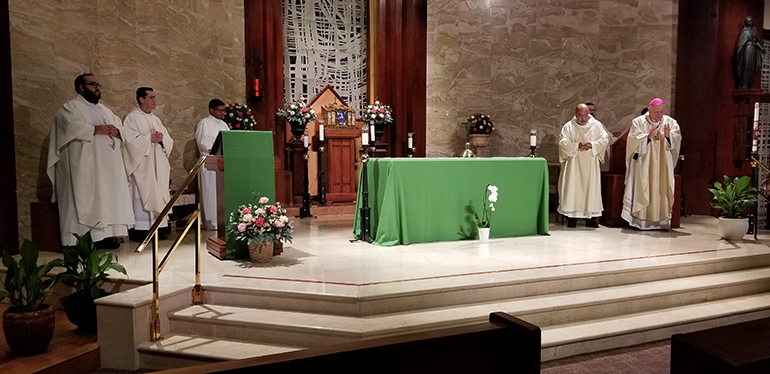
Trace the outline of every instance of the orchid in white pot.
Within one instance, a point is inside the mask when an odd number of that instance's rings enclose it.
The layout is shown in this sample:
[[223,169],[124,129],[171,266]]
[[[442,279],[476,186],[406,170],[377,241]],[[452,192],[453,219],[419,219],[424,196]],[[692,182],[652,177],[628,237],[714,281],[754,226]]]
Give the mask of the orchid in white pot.
[[484,204],[480,217],[477,212],[474,212],[474,221],[479,230],[479,239],[483,242],[488,241],[491,225],[491,220],[492,212],[495,211],[494,203],[496,203],[498,199],[498,187],[490,184],[488,184],[484,192]]

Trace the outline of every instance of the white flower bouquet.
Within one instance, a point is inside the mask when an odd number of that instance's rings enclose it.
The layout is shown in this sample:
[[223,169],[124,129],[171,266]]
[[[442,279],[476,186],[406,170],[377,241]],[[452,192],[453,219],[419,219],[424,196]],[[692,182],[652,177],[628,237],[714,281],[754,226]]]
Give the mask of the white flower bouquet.
[[365,111],[364,118],[368,123],[376,125],[376,126],[385,125],[393,121],[392,115],[392,111],[390,106],[385,105],[378,101],[374,101],[376,102],[372,105],[368,105]]
[[283,116],[289,123],[300,123],[304,125],[312,121],[316,120],[316,112],[305,104],[303,101],[297,101],[295,102],[287,103],[284,108],[278,110],[277,115]]

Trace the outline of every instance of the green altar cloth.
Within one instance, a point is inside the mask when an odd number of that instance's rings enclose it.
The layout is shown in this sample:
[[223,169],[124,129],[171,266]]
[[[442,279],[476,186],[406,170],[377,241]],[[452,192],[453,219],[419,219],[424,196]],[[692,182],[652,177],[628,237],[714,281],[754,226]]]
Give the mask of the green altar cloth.
[[[540,158],[440,158],[418,159],[413,158],[383,159],[373,158],[368,161],[369,206],[371,210],[371,234],[376,245],[397,245],[441,241],[452,241],[478,238],[471,208],[479,213],[488,201],[484,201],[484,193],[488,183],[497,186],[499,195],[491,221],[491,238],[544,234],[548,234],[548,172],[546,159]],[[359,188],[353,234],[357,238],[360,228],[361,192]]]
[[[224,205],[225,221],[227,222],[230,214],[243,204],[256,203],[255,193],[268,197],[271,203],[275,203],[275,172],[273,148],[273,133],[268,131],[222,131],[221,135],[222,139],[222,152],[224,167]],[[235,240],[227,234],[226,259],[249,258],[248,248],[245,242]]]

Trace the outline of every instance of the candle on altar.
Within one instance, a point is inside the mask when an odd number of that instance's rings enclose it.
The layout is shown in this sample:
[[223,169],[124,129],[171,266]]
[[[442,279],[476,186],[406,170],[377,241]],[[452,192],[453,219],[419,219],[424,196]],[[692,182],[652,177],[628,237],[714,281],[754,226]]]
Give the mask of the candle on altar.
[[364,127],[362,130],[362,146],[365,147],[369,144],[369,141],[367,129]]
[[407,148],[411,149],[412,147],[413,149],[413,139],[414,133],[410,132],[409,134],[408,132],[408,141]]
[[304,142],[304,147],[307,148],[309,147],[309,135],[307,131],[308,130],[305,130],[304,135],[303,144]]
[[532,147],[536,147],[537,143],[537,139],[536,130],[534,129],[531,130],[530,141],[530,146]]
[[319,124],[319,141],[324,141],[324,126],[323,124]]
[[752,135],[752,153],[757,153],[758,149],[758,138],[759,116],[759,102],[756,102],[754,108],[753,128]]
[[369,133],[370,133],[369,137],[371,141],[371,143],[374,143],[376,139],[375,138],[375,126],[373,122],[370,124]]

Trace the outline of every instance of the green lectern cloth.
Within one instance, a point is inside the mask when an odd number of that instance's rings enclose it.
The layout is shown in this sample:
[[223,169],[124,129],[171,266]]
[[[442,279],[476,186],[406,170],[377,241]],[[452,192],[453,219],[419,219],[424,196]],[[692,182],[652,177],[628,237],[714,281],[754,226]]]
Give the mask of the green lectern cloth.
[[[224,204],[225,222],[229,221],[229,215],[241,205],[251,203],[256,203],[255,194],[268,197],[271,203],[275,203],[275,175],[272,132],[264,131],[225,131],[221,132],[222,140],[222,151],[224,166]],[[226,259],[248,258],[248,248],[245,242],[236,241],[228,235],[226,249]]]
[[[497,185],[499,196],[492,216],[490,237],[494,238],[541,234],[548,234],[548,173],[546,160],[542,158],[491,158],[379,159],[373,158],[368,161],[369,206],[371,210],[371,234],[378,245],[398,245],[414,243],[463,240],[477,238],[477,230],[472,220],[471,208],[480,213],[483,206],[490,203],[484,200],[484,194],[487,184]],[[359,189],[353,235],[358,237],[360,221],[361,193]]]

